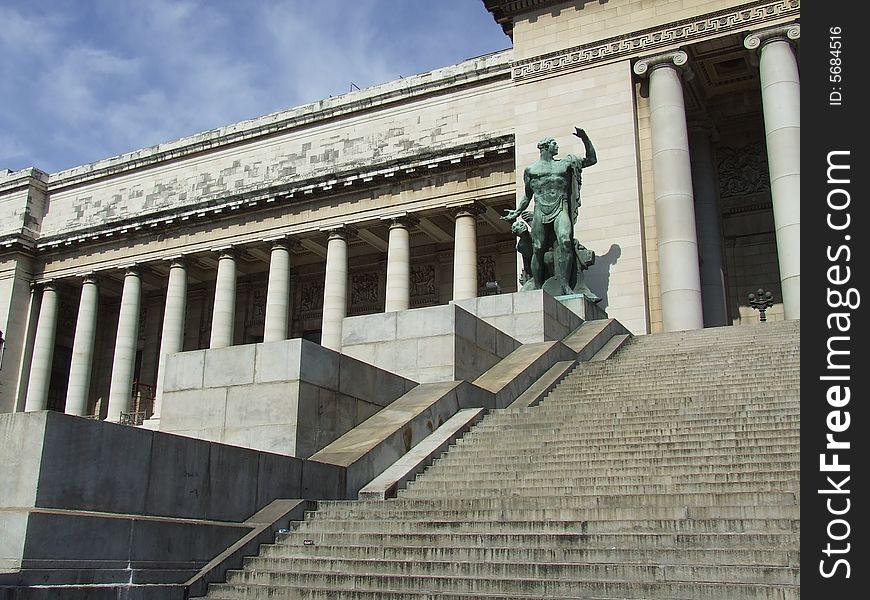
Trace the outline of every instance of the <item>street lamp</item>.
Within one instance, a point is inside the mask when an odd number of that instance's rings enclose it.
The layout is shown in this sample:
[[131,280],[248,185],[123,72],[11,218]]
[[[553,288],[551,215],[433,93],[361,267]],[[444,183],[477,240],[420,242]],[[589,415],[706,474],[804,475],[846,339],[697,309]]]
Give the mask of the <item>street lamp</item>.
[[773,306],[773,298],[772,293],[761,288],[759,288],[756,293],[749,293],[748,296],[750,307],[760,311],[760,322],[765,322],[766,320],[765,310]]
[[0,330],[0,368],[2,368],[3,357],[5,346],[5,339],[4,339],[2,330]]

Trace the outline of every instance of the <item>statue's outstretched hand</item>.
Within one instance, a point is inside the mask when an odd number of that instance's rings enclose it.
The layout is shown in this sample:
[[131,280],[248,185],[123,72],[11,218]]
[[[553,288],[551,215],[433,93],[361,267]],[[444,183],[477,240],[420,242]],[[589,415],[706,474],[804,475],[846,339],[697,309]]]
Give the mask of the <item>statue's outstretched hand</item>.
[[581,139],[586,139],[587,135],[584,129],[577,127],[575,127],[575,131],[573,135]]
[[501,219],[506,221],[513,222],[522,211],[516,210],[505,209],[506,214],[500,217]]

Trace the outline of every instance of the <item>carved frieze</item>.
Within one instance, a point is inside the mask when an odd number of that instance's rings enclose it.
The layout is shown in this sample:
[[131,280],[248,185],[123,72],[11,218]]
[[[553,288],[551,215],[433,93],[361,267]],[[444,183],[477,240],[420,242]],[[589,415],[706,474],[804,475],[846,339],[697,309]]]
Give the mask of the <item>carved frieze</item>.
[[744,30],[763,23],[787,17],[798,17],[800,13],[800,0],[761,0],[741,6],[671,23],[664,26],[646,29],[627,35],[615,37],[515,62],[512,72],[514,81],[523,81],[550,76],[563,71],[584,68],[596,63],[626,58],[651,52],[658,48],[693,42],[706,38]]
[[302,279],[300,282],[300,318],[307,319],[320,318],[322,314],[324,286],[324,281],[321,277],[316,279]]
[[418,307],[434,305],[438,303],[438,289],[436,277],[437,269],[434,263],[412,265],[410,272],[411,283],[410,281],[410,303],[412,307]]
[[496,262],[494,256],[478,255],[477,275],[479,288],[483,289],[487,282],[496,282]]
[[732,148],[726,147],[717,149],[718,161],[718,168],[719,192],[722,199],[746,196],[762,193],[768,194],[770,190],[768,165],[763,141],[751,143],[739,148]]
[[375,272],[365,272],[361,273],[352,274],[350,281],[351,301],[350,314],[355,315],[380,311],[379,284],[380,280],[379,273]]

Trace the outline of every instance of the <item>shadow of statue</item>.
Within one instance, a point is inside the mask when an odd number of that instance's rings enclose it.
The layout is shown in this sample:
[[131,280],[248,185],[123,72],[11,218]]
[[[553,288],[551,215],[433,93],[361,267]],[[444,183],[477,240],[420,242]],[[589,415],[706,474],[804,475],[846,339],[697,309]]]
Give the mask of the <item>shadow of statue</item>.
[[612,244],[607,252],[602,255],[596,255],[594,265],[585,272],[585,281],[589,288],[602,298],[598,305],[606,311],[609,303],[609,286],[612,267],[616,264],[621,255],[621,247],[617,244]]

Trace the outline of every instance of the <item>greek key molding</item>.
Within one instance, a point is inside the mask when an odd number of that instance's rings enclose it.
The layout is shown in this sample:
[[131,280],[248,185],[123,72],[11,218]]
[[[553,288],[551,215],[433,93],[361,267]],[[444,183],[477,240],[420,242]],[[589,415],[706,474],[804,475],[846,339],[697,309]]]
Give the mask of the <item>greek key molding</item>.
[[800,16],[800,0],[760,0],[739,7],[720,11],[672,23],[665,26],[646,29],[627,35],[615,37],[515,62],[511,73],[516,83],[554,75],[563,71],[576,70],[598,63],[614,61],[649,52],[661,47],[681,44],[743,30],[777,19]]

